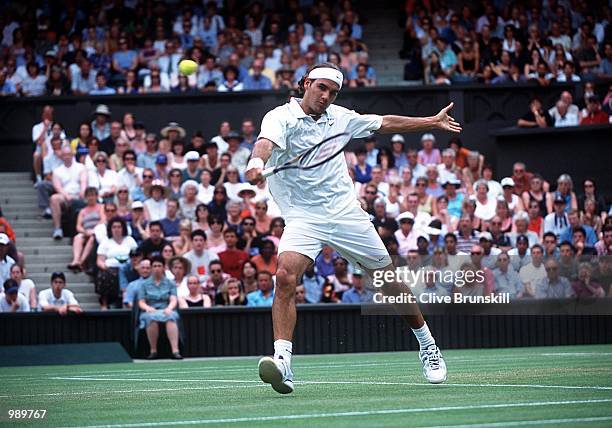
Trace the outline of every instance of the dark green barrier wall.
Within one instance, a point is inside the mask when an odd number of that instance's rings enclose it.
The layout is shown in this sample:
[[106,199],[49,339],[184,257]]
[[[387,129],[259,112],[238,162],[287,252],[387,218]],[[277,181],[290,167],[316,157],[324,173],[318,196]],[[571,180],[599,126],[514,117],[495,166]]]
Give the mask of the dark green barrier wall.
[[[612,343],[612,317],[603,306],[611,307],[609,300],[601,300],[601,312],[609,315],[561,315],[555,302],[527,302],[515,305],[501,315],[471,315],[467,313],[486,313],[487,306],[461,308],[448,306],[424,307],[430,327],[442,349],[562,345]],[[295,342],[295,353],[302,354],[416,350],[417,344],[412,334],[399,317],[380,315],[363,316],[359,305],[312,305],[299,308]],[[20,314],[0,314],[0,346],[119,341],[131,355],[143,355],[147,353],[146,340],[142,334],[138,353],[134,351],[129,311],[86,312],[79,316],[61,317],[55,314],[40,313]],[[184,336],[183,352],[187,356],[263,355],[271,352],[273,342],[270,309],[214,308],[182,312]],[[593,305],[585,305],[584,309],[593,310]]]

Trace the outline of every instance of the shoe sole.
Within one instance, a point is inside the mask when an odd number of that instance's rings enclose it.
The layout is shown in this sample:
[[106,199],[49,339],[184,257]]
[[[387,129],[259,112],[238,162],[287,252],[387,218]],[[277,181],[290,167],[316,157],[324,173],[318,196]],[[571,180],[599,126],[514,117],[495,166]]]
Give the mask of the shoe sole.
[[264,357],[259,360],[258,366],[260,379],[265,383],[270,384],[275,391],[281,394],[288,394],[293,392],[293,388],[283,383],[283,377],[281,372],[274,361],[271,357]]

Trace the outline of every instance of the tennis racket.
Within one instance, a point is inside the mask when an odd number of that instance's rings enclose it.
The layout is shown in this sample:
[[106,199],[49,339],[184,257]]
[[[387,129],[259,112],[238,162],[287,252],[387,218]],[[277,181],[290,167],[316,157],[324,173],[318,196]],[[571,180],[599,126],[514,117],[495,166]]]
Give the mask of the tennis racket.
[[281,165],[267,168],[262,171],[262,176],[265,178],[284,170],[295,169],[307,170],[318,167],[334,158],[340,154],[351,139],[351,135],[347,133],[340,133],[327,138]]

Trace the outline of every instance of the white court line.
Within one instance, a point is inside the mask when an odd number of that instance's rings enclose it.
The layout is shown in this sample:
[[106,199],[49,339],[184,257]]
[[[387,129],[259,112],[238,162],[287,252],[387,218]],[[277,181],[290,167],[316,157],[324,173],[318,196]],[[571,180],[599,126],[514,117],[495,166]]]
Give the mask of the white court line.
[[[80,374],[84,376],[90,375],[97,376],[128,375],[165,374],[175,373],[180,374],[207,372],[213,370],[216,372],[250,372],[255,369],[251,367],[204,366],[196,369],[184,368],[180,368],[180,362],[178,367],[159,369],[127,370],[93,372],[84,372]],[[392,362],[370,361],[355,363],[346,362],[344,363],[328,363],[294,364],[293,368],[298,370],[311,368],[344,367],[349,363],[351,368],[359,367],[380,366],[404,366],[421,365],[416,358],[414,361],[402,361]],[[504,360],[533,360],[533,356],[526,356],[521,356],[496,357],[471,359],[472,358],[459,358],[445,357],[446,363],[465,362],[476,362],[481,363],[485,361],[489,361],[494,362]],[[19,375],[11,375],[17,378],[23,377]],[[39,378],[40,374],[35,376]],[[5,376],[0,376],[1,379]]]
[[[123,382],[161,382],[178,383],[176,382],[191,383],[195,382],[202,383],[208,382],[217,383],[258,383],[261,381],[255,380],[210,379],[170,379],[148,378],[102,378],[79,376],[68,377],[64,376],[55,376],[48,379],[55,380],[88,381],[90,382],[107,381],[114,382],[118,381]],[[457,384],[447,383],[432,386],[437,388],[446,387],[464,387],[521,388],[565,389],[576,390],[612,390],[612,386],[583,386],[561,385],[521,384],[469,384],[461,383]],[[295,384],[309,385],[324,384],[357,385],[385,385],[408,386],[421,386],[432,387],[429,383],[405,382],[365,381],[325,381],[294,381]]]
[[492,422],[481,424],[453,425],[428,426],[424,426],[420,428],[477,428],[500,427],[509,427],[516,426],[537,425],[564,424],[580,422],[595,422],[612,420],[612,416],[605,416],[601,417],[574,418],[558,419],[553,419],[517,421],[497,422]]
[[322,418],[381,415],[430,412],[437,412],[467,410],[493,409],[498,408],[531,407],[564,405],[573,404],[586,404],[612,402],[612,399],[599,399],[593,400],[550,401],[538,402],[506,403],[457,406],[433,407],[401,409],[389,409],[365,411],[320,413],[316,414],[283,415],[273,416],[249,417],[236,418],[171,421],[150,422],[104,425],[93,425],[71,428],[128,428],[162,426],[194,425],[215,424],[224,424],[246,422],[256,422]]
[[217,389],[267,387],[268,385],[258,382],[258,385],[234,385],[216,386],[194,387],[168,388],[144,389],[122,390],[109,390],[89,391],[67,392],[44,393],[28,394],[22,394],[0,395],[0,398],[20,398],[43,397],[53,397],[58,396],[63,398],[67,396],[94,395],[123,394],[128,394],[144,392],[171,392],[191,390],[212,390]]
[[[87,372],[82,372],[81,375],[110,376],[114,375],[172,373],[193,373],[210,371],[211,370],[228,372],[235,371],[253,371],[254,369],[249,367],[205,366],[197,365],[201,368],[191,369],[182,365],[186,363],[188,364],[197,362],[190,359],[186,359],[181,362],[175,362],[176,367],[154,369],[156,368],[118,370]],[[612,355],[612,353],[537,353],[527,354],[523,353],[493,357],[468,358],[464,357],[454,358],[451,356],[444,357],[447,363],[464,362],[474,362],[481,363],[486,361],[519,360],[533,360],[533,356],[582,356],[586,357]],[[365,361],[357,363],[348,362],[338,363],[310,363],[302,365],[298,362],[294,364],[294,369],[328,367],[344,367],[348,364],[353,367],[419,365],[419,361],[416,359],[413,361],[397,361],[393,362],[369,361]],[[0,375],[0,379],[7,379],[11,378],[22,379],[30,377],[38,379],[41,374],[7,374],[5,375]],[[316,355],[303,355],[299,358],[308,358],[313,357]],[[197,359],[198,363],[207,359]],[[228,359],[234,359],[237,357],[228,357]],[[251,361],[256,362],[255,357]],[[333,354],[336,355],[347,355],[345,354]],[[250,357],[239,357],[247,359]],[[406,351],[407,354],[413,351]]]
[[[566,353],[563,352],[559,353],[543,353],[539,355],[546,356],[589,356],[593,355],[592,353],[580,352],[571,352],[573,353],[568,352]],[[612,355],[612,352],[602,352],[595,355],[600,356],[608,356]]]

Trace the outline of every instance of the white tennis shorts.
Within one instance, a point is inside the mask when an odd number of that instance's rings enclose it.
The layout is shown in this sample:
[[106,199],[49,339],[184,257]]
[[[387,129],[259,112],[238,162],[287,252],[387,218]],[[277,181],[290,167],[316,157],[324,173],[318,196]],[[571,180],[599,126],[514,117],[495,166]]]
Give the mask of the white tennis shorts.
[[289,218],[279,243],[278,254],[288,251],[292,251],[305,255],[314,261],[325,244],[329,245],[354,265],[373,270],[385,267],[392,263],[391,257],[365,211],[357,206],[346,211],[339,218],[324,218],[316,216]]

